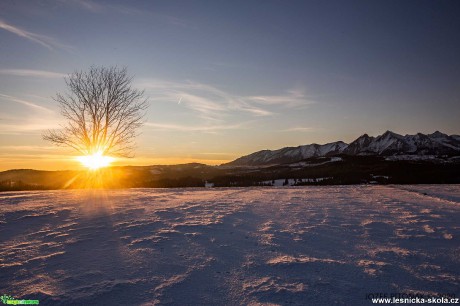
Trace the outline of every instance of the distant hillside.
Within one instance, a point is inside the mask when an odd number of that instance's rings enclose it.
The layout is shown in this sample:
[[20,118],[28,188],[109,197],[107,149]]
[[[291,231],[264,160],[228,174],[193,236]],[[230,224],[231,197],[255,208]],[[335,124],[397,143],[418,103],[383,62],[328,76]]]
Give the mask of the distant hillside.
[[0,172],[0,191],[17,190],[36,190],[57,189],[90,188],[126,188],[149,187],[195,187],[204,186],[205,180],[217,175],[219,171],[216,167],[195,163],[190,164],[147,166],[128,166],[104,168],[96,171],[46,171],[27,169],[23,169],[11,170]]

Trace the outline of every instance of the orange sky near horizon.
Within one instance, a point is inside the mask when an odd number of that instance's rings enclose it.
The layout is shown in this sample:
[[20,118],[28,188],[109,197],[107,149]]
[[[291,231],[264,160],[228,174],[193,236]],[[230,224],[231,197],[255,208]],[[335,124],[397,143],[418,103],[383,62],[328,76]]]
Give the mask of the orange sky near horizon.
[[[59,156],[49,156],[43,155],[24,157],[9,156],[0,156],[0,171],[4,171],[16,169],[29,169],[50,171],[65,170],[82,170],[86,169],[77,159],[77,155]],[[140,166],[163,165],[169,165],[191,163],[200,163],[210,165],[219,165],[228,162],[234,159],[205,159],[197,157],[188,157],[182,158],[178,157],[162,158],[151,158],[139,156],[140,157],[128,158],[117,158],[109,165],[114,166]]]

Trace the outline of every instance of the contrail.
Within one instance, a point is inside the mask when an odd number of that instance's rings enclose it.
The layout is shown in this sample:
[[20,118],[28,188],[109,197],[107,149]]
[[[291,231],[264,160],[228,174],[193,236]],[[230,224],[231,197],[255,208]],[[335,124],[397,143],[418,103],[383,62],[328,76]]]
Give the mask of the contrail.
[[180,104],[182,99],[182,96],[181,96],[178,102],[178,104]]

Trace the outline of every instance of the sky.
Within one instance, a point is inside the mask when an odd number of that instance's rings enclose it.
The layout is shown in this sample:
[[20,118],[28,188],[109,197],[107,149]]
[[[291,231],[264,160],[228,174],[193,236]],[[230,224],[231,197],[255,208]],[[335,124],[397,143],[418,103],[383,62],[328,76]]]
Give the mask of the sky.
[[67,93],[64,76],[78,70],[86,70],[93,65],[127,67],[135,88],[145,90],[149,105],[138,139],[135,158],[116,161],[120,165],[145,165],[195,162],[220,164],[259,150],[315,143],[322,144],[339,140],[350,142],[365,133],[375,136],[389,130],[402,134],[431,133],[437,130],[449,134],[460,134],[460,2],[415,0],[393,1],[169,1],[23,0],[1,0],[0,8],[0,170],[27,168],[50,170],[79,168],[75,152],[46,143],[41,136],[45,130],[58,128],[65,123],[53,98],[58,93]]

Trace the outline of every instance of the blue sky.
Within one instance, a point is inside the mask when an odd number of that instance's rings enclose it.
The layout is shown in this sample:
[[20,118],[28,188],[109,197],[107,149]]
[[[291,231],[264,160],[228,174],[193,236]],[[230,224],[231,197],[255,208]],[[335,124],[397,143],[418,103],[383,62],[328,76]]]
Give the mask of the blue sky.
[[73,152],[52,146],[41,139],[41,133],[48,128],[58,128],[62,122],[56,102],[51,98],[57,93],[66,91],[63,76],[76,70],[84,70],[93,65],[126,66],[135,86],[146,91],[150,106],[139,138],[136,159],[118,162],[122,164],[154,164],[198,161],[210,164],[218,164],[258,150],[342,140],[348,143],[364,133],[375,135],[391,130],[403,134],[440,131],[450,134],[460,134],[460,34],[460,3],[456,1],[111,1],[65,0],[21,1],[0,1],[0,168],[70,169],[78,166],[71,157]]

